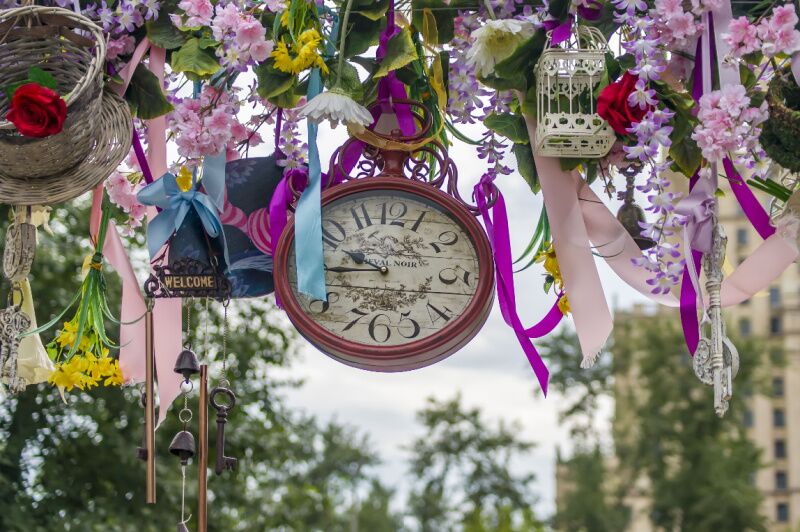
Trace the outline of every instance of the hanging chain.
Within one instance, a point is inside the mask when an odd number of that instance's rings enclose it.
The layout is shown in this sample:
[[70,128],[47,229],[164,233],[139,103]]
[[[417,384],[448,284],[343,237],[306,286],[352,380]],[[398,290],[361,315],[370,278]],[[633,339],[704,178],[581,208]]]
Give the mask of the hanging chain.
[[208,353],[209,331],[209,324],[210,320],[209,307],[209,297],[205,297],[205,315],[204,332],[203,349],[203,353]]
[[228,309],[229,301],[223,304],[224,311],[223,314],[223,327],[222,350],[222,369],[221,373],[220,386],[226,388],[230,388],[230,382],[227,376],[227,347],[229,330],[228,323]]
[[186,306],[186,335],[184,345],[187,348],[191,348],[192,343],[190,338],[191,336],[191,308],[193,301],[192,299],[188,299]]

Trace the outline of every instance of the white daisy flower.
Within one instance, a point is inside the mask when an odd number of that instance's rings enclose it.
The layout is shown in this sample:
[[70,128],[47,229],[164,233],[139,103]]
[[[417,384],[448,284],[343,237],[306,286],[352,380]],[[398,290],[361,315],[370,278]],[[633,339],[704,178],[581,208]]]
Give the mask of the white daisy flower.
[[468,63],[475,66],[478,75],[485,77],[493,73],[495,65],[499,62],[507,58],[512,54],[519,44],[531,37],[535,31],[534,26],[527,22],[510,19],[504,20],[490,20],[470,34],[474,41],[467,55]]
[[359,104],[340,88],[335,87],[331,90],[319,94],[313,98],[300,109],[300,114],[315,123],[320,123],[325,120],[329,120],[334,128],[341,122],[353,128],[356,132],[360,132],[373,122],[373,117],[367,109]]

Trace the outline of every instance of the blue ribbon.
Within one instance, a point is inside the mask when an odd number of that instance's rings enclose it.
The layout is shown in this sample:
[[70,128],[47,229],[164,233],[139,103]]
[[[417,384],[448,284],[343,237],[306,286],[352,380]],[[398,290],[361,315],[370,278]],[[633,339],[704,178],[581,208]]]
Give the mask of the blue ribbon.
[[137,195],[138,199],[142,204],[159,207],[162,211],[148,223],[147,232],[147,244],[151,259],[154,259],[159,251],[182,225],[190,209],[194,209],[198,215],[206,232],[210,237],[215,238],[221,236],[224,240],[224,234],[217,208],[209,196],[197,190],[196,184],[188,191],[182,191],[177,182],[176,176],[171,173],[166,173],[159,179],[141,189]]
[[[327,301],[327,295],[324,271],[321,220],[321,168],[317,143],[318,126],[308,120],[309,169],[309,181],[297,204],[295,219],[295,257],[297,268],[298,291],[318,300]],[[308,101],[322,92],[322,83],[319,69],[315,68],[310,72],[307,96]],[[334,23],[331,34],[338,35],[339,22],[337,17]],[[326,47],[328,55],[333,55],[335,49],[329,40]]]

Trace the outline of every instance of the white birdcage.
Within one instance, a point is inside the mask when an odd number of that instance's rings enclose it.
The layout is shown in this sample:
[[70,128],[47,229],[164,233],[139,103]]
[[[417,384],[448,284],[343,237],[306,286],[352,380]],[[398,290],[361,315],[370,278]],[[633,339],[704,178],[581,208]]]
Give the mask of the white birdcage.
[[536,68],[538,117],[535,148],[537,155],[561,157],[598,158],[605,156],[610,150],[615,139],[614,130],[596,112],[597,86],[605,70],[605,55],[609,50],[607,40],[596,27],[577,26],[568,40],[558,45],[552,44],[552,32],[548,33],[546,44]]

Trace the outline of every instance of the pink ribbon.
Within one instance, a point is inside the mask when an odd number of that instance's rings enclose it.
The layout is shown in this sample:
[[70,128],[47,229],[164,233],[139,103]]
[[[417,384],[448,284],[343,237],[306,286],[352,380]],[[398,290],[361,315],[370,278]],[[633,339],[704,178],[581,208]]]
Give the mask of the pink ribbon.
[[549,372],[531,339],[543,337],[551,332],[560,322],[563,317],[557,300],[544,318],[538,323],[527,329],[523,326],[517,311],[507,211],[503,196],[497,190],[497,199],[491,210],[486,206],[492,193],[492,178],[486,173],[474,189],[474,193],[494,255],[496,279],[498,290],[498,303],[504,320],[514,331],[536,376],[544,395],[548,394]]
[[[104,255],[122,279],[122,293],[119,364],[125,383],[143,382],[145,376],[144,321],[139,319],[146,312],[146,305],[130,261],[118,232],[111,221],[111,227],[107,234],[104,249]],[[173,372],[174,361],[181,348],[181,299],[160,299],[155,302],[154,310],[156,371],[159,379],[158,391],[160,407],[158,425],[164,420],[170,405],[180,392],[181,377]],[[164,116],[148,122],[148,142],[152,166],[139,150],[134,148],[144,175],[152,177],[152,170],[159,176],[166,172],[166,121]],[[163,84],[166,50],[153,46],[145,39],[137,46],[131,61],[119,72],[124,82],[116,89],[120,95],[124,94],[135,70],[149,48],[150,52],[149,68]],[[90,221],[91,234],[96,235],[99,226],[104,185],[100,183],[93,193],[93,203]],[[134,142],[138,141],[138,134],[134,131]]]

